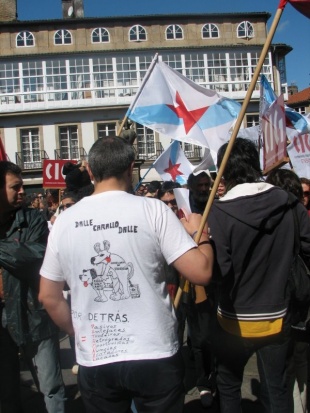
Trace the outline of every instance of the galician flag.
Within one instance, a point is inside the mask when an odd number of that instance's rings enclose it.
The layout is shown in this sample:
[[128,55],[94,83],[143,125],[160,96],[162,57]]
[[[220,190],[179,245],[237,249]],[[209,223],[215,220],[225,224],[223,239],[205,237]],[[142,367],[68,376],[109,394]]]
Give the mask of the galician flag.
[[187,183],[188,176],[191,174],[195,167],[189,162],[184,153],[181,146],[179,141],[173,141],[169,147],[157,158],[153,165],[157,172],[161,177],[163,181],[174,181],[179,183],[183,185]]
[[240,104],[233,100],[224,97],[213,91],[198,85],[164,63],[154,60],[134,101],[128,110],[127,115],[130,119],[173,139],[210,148],[216,152],[220,146],[229,139],[229,131],[236,119],[240,110]]
[[290,3],[294,8],[307,17],[310,18],[310,0],[280,0],[279,8],[283,9],[287,3]]
[[[306,117],[300,114],[291,108],[285,105],[284,107],[285,111],[286,123],[286,127],[296,129],[300,134],[309,133],[310,131],[310,124]],[[263,115],[268,111],[270,107],[277,99],[277,97],[270,84],[265,76],[266,75],[261,75],[261,115]]]

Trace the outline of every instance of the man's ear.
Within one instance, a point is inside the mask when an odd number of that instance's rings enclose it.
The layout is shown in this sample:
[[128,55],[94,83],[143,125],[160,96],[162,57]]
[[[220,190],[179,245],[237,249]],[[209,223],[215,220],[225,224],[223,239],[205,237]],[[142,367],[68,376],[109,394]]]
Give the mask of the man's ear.
[[133,161],[128,169],[128,171],[127,174],[128,172],[128,177],[132,177],[133,175],[134,163]]
[[89,164],[87,164],[86,167],[88,173],[92,182],[94,182],[94,177],[91,170],[89,166]]

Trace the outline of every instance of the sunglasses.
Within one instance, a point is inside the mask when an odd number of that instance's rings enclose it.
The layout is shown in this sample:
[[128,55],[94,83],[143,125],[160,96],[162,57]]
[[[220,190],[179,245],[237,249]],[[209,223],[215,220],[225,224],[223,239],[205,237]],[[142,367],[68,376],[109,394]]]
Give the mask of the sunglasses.
[[167,201],[166,200],[162,200],[162,203],[163,201],[166,205],[170,205],[168,204],[175,206],[177,205],[177,203],[175,199]]

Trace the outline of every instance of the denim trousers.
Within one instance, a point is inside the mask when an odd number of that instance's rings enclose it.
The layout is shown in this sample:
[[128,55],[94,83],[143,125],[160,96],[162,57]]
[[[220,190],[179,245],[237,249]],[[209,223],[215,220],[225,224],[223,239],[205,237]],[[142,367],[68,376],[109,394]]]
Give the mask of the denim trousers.
[[291,413],[289,410],[286,377],[286,366],[288,358],[289,346],[289,335],[285,332],[267,337],[257,338],[246,338],[233,335],[225,331],[216,322],[216,332],[214,335],[214,351],[216,356],[217,370],[217,384],[220,400],[220,407],[221,413],[241,413],[241,389],[243,378],[244,368],[251,356],[256,352],[258,370],[260,378],[260,401],[263,407],[263,412],[274,413]]
[[185,392],[183,384],[184,372],[184,367],[181,352],[171,357],[160,359],[117,362],[94,367],[89,367],[79,366],[78,381],[81,394],[87,413],[131,413],[131,402],[133,401],[137,412],[164,413],[180,413],[183,409]]
[[59,355],[59,342],[58,335],[55,335],[50,338],[40,341],[35,347],[35,353],[33,356],[33,362],[36,367],[39,381],[40,389],[44,396],[44,399],[48,413],[65,413],[65,388],[62,376]]
[[[25,350],[30,358],[33,357],[34,366],[36,367],[41,391],[44,395],[45,402],[48,413],[64,413],[65,389],[61,373],[59,358],[59,345],[58,336],[56,335],[32,346]],[[0,409],[1,413],[21,413],[20,377],[19,354],[19,348],[12,339],[6,328],[3,328],[0,322]]]

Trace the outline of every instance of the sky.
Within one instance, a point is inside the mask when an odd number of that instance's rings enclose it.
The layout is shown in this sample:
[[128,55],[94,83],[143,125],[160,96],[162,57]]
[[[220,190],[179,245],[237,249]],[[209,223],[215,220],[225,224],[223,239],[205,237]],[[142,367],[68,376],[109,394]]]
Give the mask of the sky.
[[[264,12],[270,12],[271,16],[268,22],[268,29],[270,28],[280,0],[261,0],[257,1],[245,0],[130,0],[84,0],[84,17],[100,17],[134,15],[185,13],[211,13]],[[294,9],[291,5],[287,4],[282,15],[272,43],[284,43],[294,48],[286,57],[287,80],[288,85],[295,84],[300,91],[310,86],[310,20]],[[18,20],[34,20],[57,19],[62,18],[61,0],[17,0]]]

